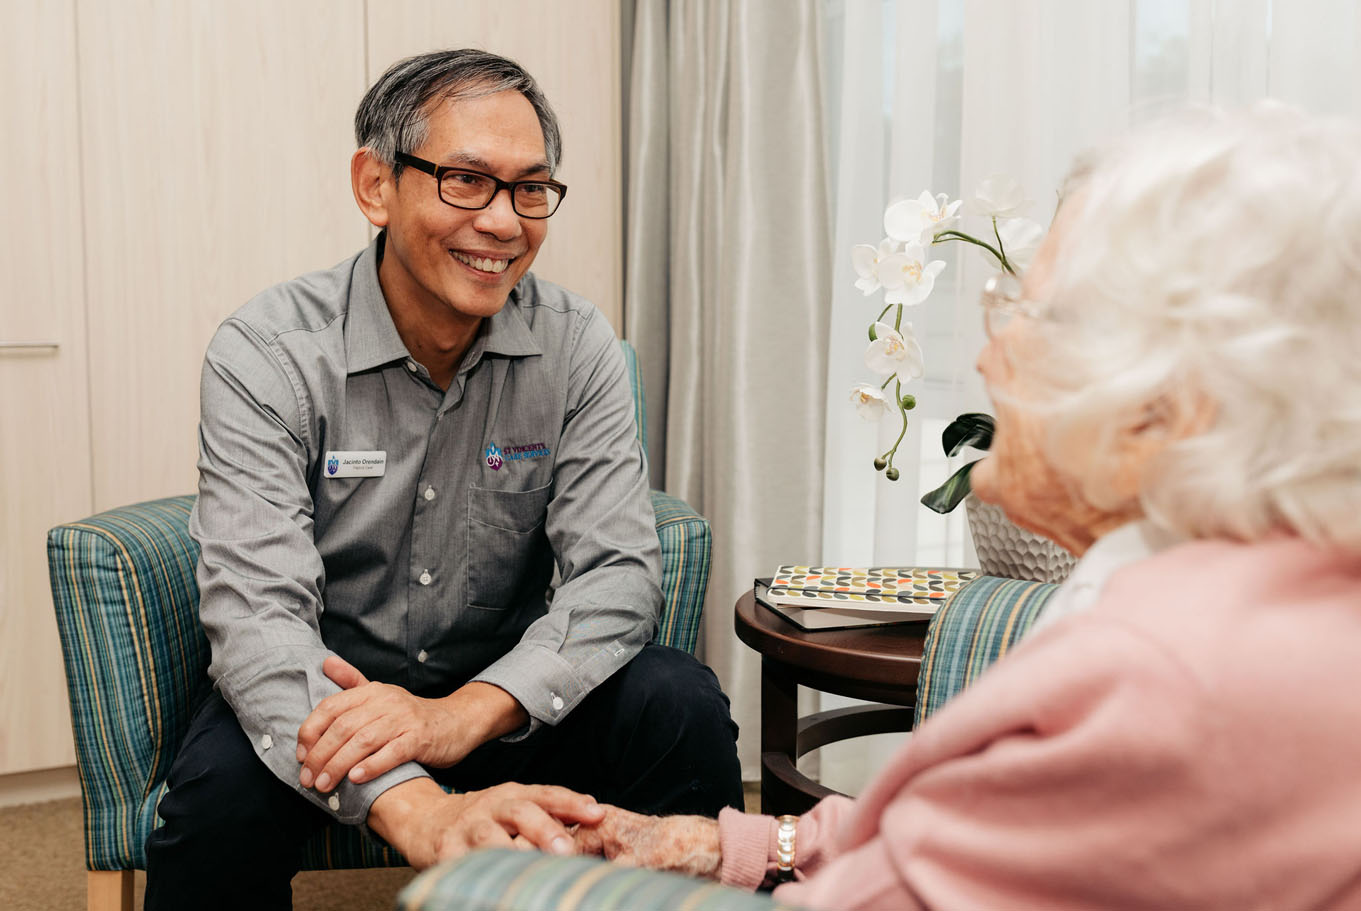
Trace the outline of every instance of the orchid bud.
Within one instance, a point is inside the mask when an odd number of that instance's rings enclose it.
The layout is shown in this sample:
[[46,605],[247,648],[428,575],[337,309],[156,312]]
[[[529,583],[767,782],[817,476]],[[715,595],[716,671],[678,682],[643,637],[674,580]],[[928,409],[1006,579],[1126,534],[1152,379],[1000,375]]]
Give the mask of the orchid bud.
[[870,341],[873,342],[877,340],[877,334],[875,329],[875,325],[871,323],[868,329],[868,336]]
[[917,403],[914,395],[908,394],[904,394],[901,398],[901,405],[904,410],[913,410],[916,406]]
[[873,462],[876,471],[883,471],[887,464],[885,459],[881,457],[876,457]]
[[900,473],[896,467],[889,467],[886,472],[887,479],[891,481],[895,481],[899,479]]

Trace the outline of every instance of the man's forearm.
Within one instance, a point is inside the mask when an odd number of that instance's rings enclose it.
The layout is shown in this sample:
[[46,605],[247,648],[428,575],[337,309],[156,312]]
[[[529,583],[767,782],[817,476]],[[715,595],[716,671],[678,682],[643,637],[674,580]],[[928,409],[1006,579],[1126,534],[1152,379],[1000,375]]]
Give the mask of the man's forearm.
[[385,791],[374,799],[369,809],[367,823],[370,829],[393,846],[402,846],[406,833],[410,831],[413,821],[432,801],[441,799],[447,796],[441,787],[431,778],[423,777],[404,781]]
[[485,743],[518,730],[529,722],[529,714],[519,701],[499,686],[482,682],[469,682],[440,701],[458,725],[458,733],[466,746],[465,755]]

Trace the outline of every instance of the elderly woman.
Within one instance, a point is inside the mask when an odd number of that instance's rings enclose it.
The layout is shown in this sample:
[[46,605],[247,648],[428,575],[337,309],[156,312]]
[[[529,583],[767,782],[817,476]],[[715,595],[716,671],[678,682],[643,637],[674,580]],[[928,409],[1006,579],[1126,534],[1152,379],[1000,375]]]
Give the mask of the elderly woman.
[[1141,129],[1097,159],[1074,181],[1041,253],[1015,294],[996,281],[984,296],[989,341],[979,360],[999,420],[991,454],[973,473],[975,493],[1082,556],[1042,627],[919,730],[857,800],[831,797],[794,822],[725,811],[717,822],[691,817],[647,818],[612,809],[601,826],[576,833],[580,846],[629,863],[683,870],[751,889],[776,878],[782,852],[797,881],[776,889],[776,898],[814,908],[1308,908],[1361,906],[1361,421],[1361,135],[1354,126],[1314,119],[1273,105],[1238,115],[1192,115]]

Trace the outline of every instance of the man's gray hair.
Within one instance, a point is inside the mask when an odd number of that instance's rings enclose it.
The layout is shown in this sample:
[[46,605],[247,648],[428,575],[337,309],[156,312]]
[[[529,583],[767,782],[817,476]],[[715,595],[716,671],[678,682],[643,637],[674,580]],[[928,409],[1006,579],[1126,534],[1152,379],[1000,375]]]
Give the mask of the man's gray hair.
[[411,154],[424,143],[428,135],[428,116],[433,102],[451,99],[479,97],[506,91],[518,91],[532,104],[541,126],[550,174],[556,171],[562,156],[561,137],[557,118],[534,78],[520,64],[501,56],[477,49],[457,49],[432,52],[406,58],[390,66],[365,94],[354,117],[357,146],[369,148],[399,176],[404,168],[394,160],[397,153]]

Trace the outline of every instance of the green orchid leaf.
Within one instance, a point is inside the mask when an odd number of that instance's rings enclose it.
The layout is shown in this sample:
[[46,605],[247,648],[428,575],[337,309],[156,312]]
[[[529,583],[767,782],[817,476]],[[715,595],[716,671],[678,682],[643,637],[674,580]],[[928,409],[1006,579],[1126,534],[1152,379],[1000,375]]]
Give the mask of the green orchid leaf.
[[967,445],[982,450],[987,450],[991,444],[995,426],[995,419],[990,415],[983,413],[967,413],[960,415],[949,424],[942,434],[942,443],[945,454],[952,457],[959,454]]
[[963,466],[940,486],[922,496],[920,502],[925,506],[941,514],[950,513],[971,491],[970,475],[973,468],[978,462],[974,461]]

